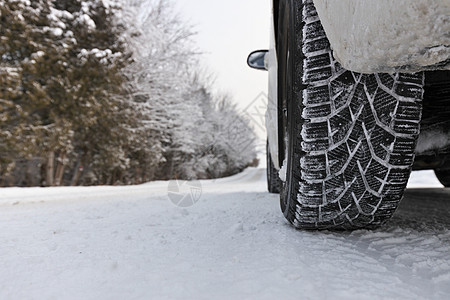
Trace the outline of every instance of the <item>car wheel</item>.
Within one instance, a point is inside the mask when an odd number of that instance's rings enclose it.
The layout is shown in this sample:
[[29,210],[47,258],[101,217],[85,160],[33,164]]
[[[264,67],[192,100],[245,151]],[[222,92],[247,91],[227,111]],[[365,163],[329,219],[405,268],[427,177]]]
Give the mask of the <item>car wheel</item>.
[[281,208],[287,220],[299,229],[345,229],[374,228],[382,224],[392,216],[402,198],[412,167],[416,142],[419,132],[424,79],[423,74],[360,74],[343,69],[333,57],[329,43],[312,1],[280,0],[277,47],[279,72],[279,104],[285,112],[280,123],[284,128],[281,139],[285,149],[286,169],[286,180],[281,189]]
[[279,194],[280,192],[281,181],[279,177],[279,173],[277,169],[275,167],[272,160],[271,156],[268,141],[266,147],[267,167],[267,179],[268,191],[271,193]]
[[450,188],[450,170],[435,170],[435,174],[438,179],[444,187],[448,188],[449,186]]

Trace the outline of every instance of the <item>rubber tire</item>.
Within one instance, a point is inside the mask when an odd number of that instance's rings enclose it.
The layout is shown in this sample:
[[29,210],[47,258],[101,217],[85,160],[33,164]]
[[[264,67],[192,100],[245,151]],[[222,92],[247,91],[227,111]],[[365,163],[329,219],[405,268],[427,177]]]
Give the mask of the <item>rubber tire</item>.
[[279,194],[280,192],[280,188],[282,183],[280,178],[279,177],[279,172],[275,167],[272,160],[269,147],[269,143],[267,142],[266,146],[266,150],[267,170],[266,172],[267,176],[267,184],[269,193]]
[[449,188],[450,186],[450,170],[435,170],[435,174],[437,178],[441,183],[444,187]]
[[362,228],[377,228],[391,217],[401,201],[411,172],[421,116],[421,103],[424,81],[423,73],[411,74],[360,74],[344,70],[334,58],[324,31],[312,1],[280,0],[277,47],[279,72],[279,96],[285,94],[286,99],[278,99],[286,113],[284,136],[287,162],[287,177],[280,195],[281,208],[287,220],[298,229],[319,229],[350,230]]

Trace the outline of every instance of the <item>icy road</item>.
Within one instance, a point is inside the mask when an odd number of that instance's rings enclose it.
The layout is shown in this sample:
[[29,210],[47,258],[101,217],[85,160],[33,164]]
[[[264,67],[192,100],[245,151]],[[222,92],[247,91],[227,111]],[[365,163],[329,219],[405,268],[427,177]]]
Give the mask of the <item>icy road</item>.
[[375,231],[358,231],[350,233],[312,232],[296,231],[286,223],[279,209],[278,196],[265,193],[265,169],[248,169],[243,173],[229,178],[213,181],[202,181],[203,192],[199,202],[189,209],[178,208],[167,199],[167,181],[128,187],[0,189],[0,299],[450,299],[450,191],[441,189],[428,172],[415,174],[400,209],[389,224]]

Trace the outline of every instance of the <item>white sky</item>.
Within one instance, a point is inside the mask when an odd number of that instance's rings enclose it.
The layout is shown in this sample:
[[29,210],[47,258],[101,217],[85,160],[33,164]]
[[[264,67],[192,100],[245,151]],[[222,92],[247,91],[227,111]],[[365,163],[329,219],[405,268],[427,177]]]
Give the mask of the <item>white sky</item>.
[[214,0],[174,0],[180,15],[187,21],[192,24],[198,33],[195,38],[201,51],[205,52],[202,59],[207,69],[216,75],[215,86],[218,90],[229,93],[242,109],[246,107],[263,91],[267,93],[267,72],[253,70],[247,67],[246,58],[251,51],[261,49],[268,49],[269,45],[270,17],[270,0],[228,0],[224,1]]

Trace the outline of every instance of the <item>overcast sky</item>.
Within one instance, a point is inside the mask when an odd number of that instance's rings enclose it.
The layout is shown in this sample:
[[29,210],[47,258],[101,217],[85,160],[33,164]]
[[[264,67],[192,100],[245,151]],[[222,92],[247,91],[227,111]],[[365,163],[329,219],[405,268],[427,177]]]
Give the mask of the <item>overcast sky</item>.
[[247,67],[246,62],[247,55],[253,50],[262,49],[268,49],[269,43],[270,17],[270,0],[228,0],[224,1],[214,0],[174,0],[180,15],[193,25],[198,34],[194,37],[200,50],[205,52],[203,59],[205,66],[216,75],[216,88],[224,92],[229,92],[242,110],[256,97],[263,91],[267,93],[267,72],[253,70]]

